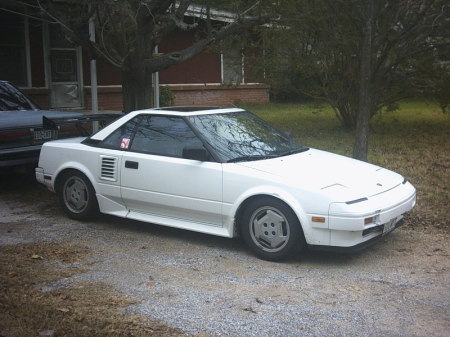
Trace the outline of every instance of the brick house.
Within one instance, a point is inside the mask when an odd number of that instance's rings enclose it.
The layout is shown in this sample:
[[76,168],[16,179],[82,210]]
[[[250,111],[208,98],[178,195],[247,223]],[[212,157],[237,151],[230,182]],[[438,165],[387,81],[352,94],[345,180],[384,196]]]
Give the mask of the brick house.
[[[91,104],[90,67],[90,59],[81,47],[73,45],[66,41],[59,27],[33,18],[19,15],[12,9],[0,9],[0,79],[12,81],[44,108],[62,109],[66,108],[81,109],[89,109]],[[267,102],[269,98],[269,87],[253,78],[248,71],[249,67],[246,63],[251,52],[238,50],[221,53],[207,51],[182,64],[173,66],[158,73],[159,84],[170,87],[175,96],[175,105],[211,105],[228,106],[238,101],[247,102]],[[101,61],[97,61],[98,110],[122,110],[122,91],[119,72],[111,66]],[[194,39],[194,33],[189,31],[180,31],[171,35],[158,46],[160,54],[181,49],[189,45]],[[227,22],[226,15],[219,20]],[[190,14],[196,17],[195,9]]]

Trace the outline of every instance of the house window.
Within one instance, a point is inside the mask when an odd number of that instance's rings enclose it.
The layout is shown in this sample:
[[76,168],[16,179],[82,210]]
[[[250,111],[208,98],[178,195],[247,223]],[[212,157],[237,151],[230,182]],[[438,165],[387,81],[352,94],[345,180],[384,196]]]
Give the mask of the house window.
[[24,19],[22,16],[11,13],[0,11],[0,79],[7,80],[19,86],[27,86],[27,66],[26,59],[25,36],[25,24]]
[[223,68],[222,77],[222,84],[239,84],[243,83],[243,59],[242,54],[240,49],[230,49],[222,54],[222,70]]

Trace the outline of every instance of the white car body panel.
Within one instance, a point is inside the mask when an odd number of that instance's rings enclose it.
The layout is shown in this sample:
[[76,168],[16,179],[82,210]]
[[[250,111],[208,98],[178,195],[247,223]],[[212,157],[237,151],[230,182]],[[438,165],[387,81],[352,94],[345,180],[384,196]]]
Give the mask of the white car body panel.
[[241,164],[259,171],[266,172],[289,181],[295,186],[303,190],[316,191],[320,190],[322,194],[328,195],[336,201],[347,201],[356,199],[362,196],[369,196],[377,194],[387,190],[401,183],[404,178],[395,173],[371,164],[345,157],[314,149],[308,151],[300,154],[283,157],[270,160],[248,162]]
[[[297,198],[298,190],[297,188],[293,188],[291,183],[286,179],[249,167],[244,164],[224,164],[224,204],[224,213],[226,217],[228,226],[233,226],[234,221],[234,217],[240,205],[247,199],[254,196],[263,195],[269,195],[282,200],[291,207],[299,219],[307,242],[313,244],[327,245],[329,241],[329,232],[319,230],[324,227],[322,223],[316,227],[311,224],[307,213],[304,208],[306,204],[310,205],[314,205],[316,199],[314,193],[308,193],[309,197],[304,199],[304,204]],[[280,159],[271,159],[267,162],[276,162]],[[303,154],[292,155],[299,156]]]
[[202,162],[178,158],[150,155],[138,153],[125,153],[122,158],[122,162],[133,161],[139,163],[139,169],[126,168],[122,165],[121,170],[122,198],[123,202],[129,210],[169,218],[180,219],[222,227],[222,165],[218,163]]
[[[236,236],[236,216],[240,207],[245,201],[254,196],[267,195],[280,199],[292,209],[300,221],[306,241],[309,245],[347,247],[356,246],[381,235],[384,223],[400,220],[403,214],[415,206],[415,188],[399,174],[380,167],[341,156],[313,149],[300,153],[271,159],[233,163],[220,163],[136,153],[81,144],[82,138],[49,141],[42,147],[39,165],[36,171],[36,179],[55,192],[55,182],[59,174],[67,169],[75,169],[85,174],[94,187],[101,212],[122,217],[227,237]],[[109,125],[90,139],[101,141],[126,121],[141,113],[163,113],[154,110],[133,112]],[[124,167],[126,162],[138,163],[138,169]],[[240,109],[223,109],[223,113],[241,111]],[[324,221],[312,221],[312,217],[321,217]],[[374,218],[370,223],[364,223],[366,218]],[[172,114],[185,116],[190,113]],[[172,113],[163,111],[165,115]]]

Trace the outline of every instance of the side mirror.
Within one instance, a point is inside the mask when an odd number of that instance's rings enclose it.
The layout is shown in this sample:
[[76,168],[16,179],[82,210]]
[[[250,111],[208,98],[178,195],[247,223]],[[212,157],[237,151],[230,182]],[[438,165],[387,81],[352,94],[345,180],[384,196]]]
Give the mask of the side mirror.
[[183,158],[201,161],[207,161],[211,158],[209,153],[204,147],[200,146],[187,146],[183,148],[182,155]]

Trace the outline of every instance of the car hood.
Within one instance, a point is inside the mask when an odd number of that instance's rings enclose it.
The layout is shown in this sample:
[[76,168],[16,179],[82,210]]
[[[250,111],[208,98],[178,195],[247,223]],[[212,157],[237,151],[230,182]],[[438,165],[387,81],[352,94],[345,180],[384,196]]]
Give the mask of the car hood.
[[365,162],[315,149],[310,149],[308,151],[288,156],[271,159],[238,163],[240,165],[276,176],[282,179],[285,183],[299,188],[311,190],[325,194],[337,201],[347,202],[375,195],[387,191],[402,183],[404,179],[401,175],[383,168]]
[[16,128],[38,126],[42,125],[42,117],[44,116],[48,118],[69,117],[76,117],[84,115],[78,112],[53,111],[45,110],[15,110],[13,111],[0,111],[0,122],[1,128]]

